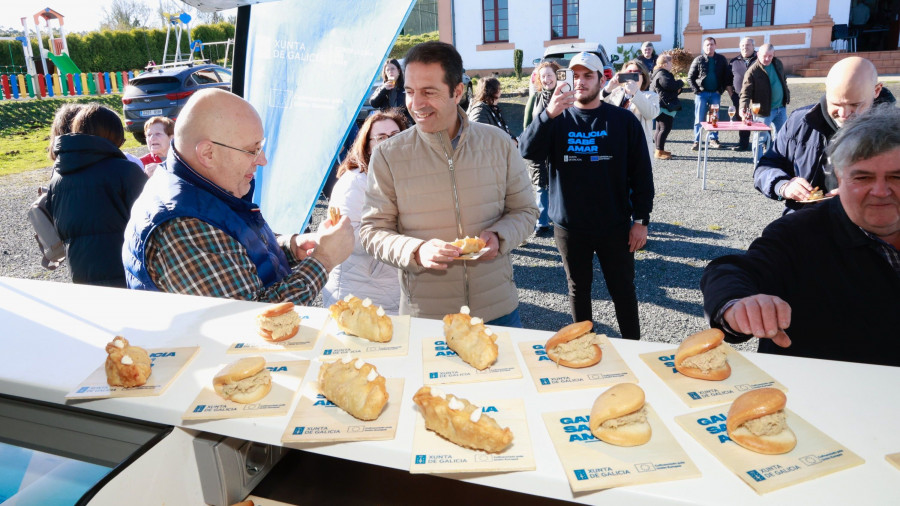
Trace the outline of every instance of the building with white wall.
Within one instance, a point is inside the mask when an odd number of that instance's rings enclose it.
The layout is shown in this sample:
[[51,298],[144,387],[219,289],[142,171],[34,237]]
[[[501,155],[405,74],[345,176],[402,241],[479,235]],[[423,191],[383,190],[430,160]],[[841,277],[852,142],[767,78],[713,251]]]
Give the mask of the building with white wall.
[[[453,44],[463,57],[464,64],[471,73],[508,72],[513,68],[513,51],[520,48],[524,53],[523,66],[528,70],[533,59],[542,56],[544,49],[553,44],[573,42],[597,42],[603,44],[609,56],[617,53],[617,47],[636,48],[644,41],[651,41],[658,52],[680,46],[695,54],[699,54],[703,38],[711,35],[717,39],[718,51],[728,56],[736,54],[741,37],[752,37],[758,45],[768,42],[777,46],[778,55],[788,70],[799,68],[825,51],[830,50],[832,26],[848,23],[851,0],[438,0],[438,20],[440,39]],[[892,35],[884,49],[896,49],[896,35]]]

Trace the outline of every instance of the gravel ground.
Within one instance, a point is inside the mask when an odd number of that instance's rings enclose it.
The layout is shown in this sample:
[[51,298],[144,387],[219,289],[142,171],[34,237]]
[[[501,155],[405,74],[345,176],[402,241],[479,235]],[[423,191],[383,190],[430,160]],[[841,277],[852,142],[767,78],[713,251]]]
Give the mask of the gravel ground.
[[[656,161],[654,176],[656,193],[647,246],[636,254],[636,284],[641,316],[642,340],[676,343],[688,335],[705,328],[699,282],[704,267],[711,260],[720,256],[743,251],[768,223],[780,216],[782,205],[761,196],[752,186],[752,160],[748,153],[736,153],[727,149],[711,150],[707,190],[701,190],[696,174],[697,155],[690,151],[693,95],[683,94],[683,106],[666,146],[676,157],[671,161]],[[515,279],[519,289],[521,319],[525,327],[553,331],[571,322],[564,271],[553,238],[534,237],[513,252]],[[70,276],[65,264],[55,271],[41,269],[33,233],[24,213],[36,196],[36,187],[49,181],[50,169],[41,169],[0,178],[0,222],[3,232],[0,236],[0,276],[69,282]],[[611,336],[619,336],[612,303],[605,287],[599,265],[594,263],[593,307],[597,330]],[[788,109],[816,102],[824,91],[823,84],[792,84],[791,88],[792,102]],[[525,97],[504,98],[502,108],[516,135],[521,128]],[[724,134],[719,139],[726,146],[736,144],[738,134]],[[887,85],[896,96],[900,96],[900,82]],[[323,215],[324,205],[320,201],[313,222]],[[755,349],[756,343],[751,341],[741,347],[746,350]]]

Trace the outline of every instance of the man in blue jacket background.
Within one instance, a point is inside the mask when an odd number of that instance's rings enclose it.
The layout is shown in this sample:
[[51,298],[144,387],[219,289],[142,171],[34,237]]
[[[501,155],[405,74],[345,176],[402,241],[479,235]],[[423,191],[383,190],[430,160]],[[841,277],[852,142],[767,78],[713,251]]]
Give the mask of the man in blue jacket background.
[[826,162],[825,149],[832,136],[852,117],[869,109],[882,90],[875,67],[870,61],[859,57],[848,57],[834,64],[826,77],[826,93],[817,104],[799,108],[792,112],[786,124],[778,133],[774,144],[761,159],[754,174],[755,187],[764,195],[774,200],[785,200],[785,214],[801,208],[816,186],[827,193],[836,190],[837,182],[832,173],[826,173]]

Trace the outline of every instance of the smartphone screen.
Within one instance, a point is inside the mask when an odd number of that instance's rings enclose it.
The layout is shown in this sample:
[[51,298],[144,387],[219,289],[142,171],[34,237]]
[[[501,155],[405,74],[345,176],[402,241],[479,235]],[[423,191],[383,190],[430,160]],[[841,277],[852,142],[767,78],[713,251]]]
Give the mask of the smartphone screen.
[[620,82],[633,81],[638,81],[638,73],[619,73],[619,75],[618,79]]
[[561,86],[560,93],[568,92],[574,90],[574,82],[573,71],[570,69],[561,69],[556,71],[557,83],[557,89]]

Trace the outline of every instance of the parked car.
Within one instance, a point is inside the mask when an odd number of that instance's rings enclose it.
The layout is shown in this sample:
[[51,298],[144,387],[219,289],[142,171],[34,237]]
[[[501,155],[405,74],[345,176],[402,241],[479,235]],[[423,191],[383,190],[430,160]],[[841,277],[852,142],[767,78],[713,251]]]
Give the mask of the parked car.
[[[604,74],[607,80],[612,78],[615,72],[613,63],[619,59],[618,55],[608,56],[603,45],[599,43],[586,42],[586,43],[557,44],[546,47],[542,58],[535,58],[532,65],[536,66],[545,61],[554,61],[563,68],[567,68],[572,57],[581,52],[591,52],[597,55],[603,64],[604,68]],[[534,92],[534,85],[536,77],[532,72],[531,80],[530,93]]]
[[143,128],[146,121],[153,116],[164,116],[175,120],[191,95],[200,90],[208,88],[220,88],[231,91],[232,72],[218,65],[210,64],[186,64],[182,66],[164,67],[157,67],[130,80],[129,85],[125,88],[122,100],[126,131],[131,132],[135,139],[142,143],[146,143]]

